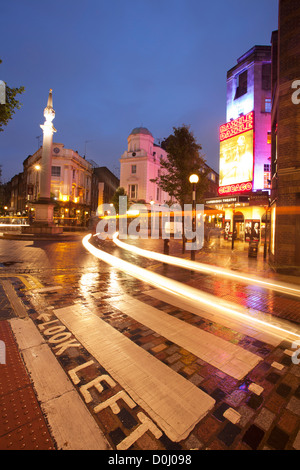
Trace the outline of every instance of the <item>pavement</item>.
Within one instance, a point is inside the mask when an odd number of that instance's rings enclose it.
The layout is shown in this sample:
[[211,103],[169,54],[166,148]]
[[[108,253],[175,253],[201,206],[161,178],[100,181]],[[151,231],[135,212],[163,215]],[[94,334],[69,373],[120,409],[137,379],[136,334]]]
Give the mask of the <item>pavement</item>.
[[[46,240],[0,240],[0,331],[0,386],[0,449],[55,450],[137,450],[164,451],[217,450],[300,450],[300,369],[296,348],[290,339],[279,338],[245,324],[177,299],[148,284],[104,263],[87,252],[81,244],[82,233],[64,242]],[[251,312],[257,312],[296,331],[300,323],[299,300],[294,297],[234,281],[165,265],[124,252],[107,241],[100,248],[149,271],[170,278]],[[233,253],[227,241],[212,240],[196,257],[196,261],[219,266],[232,270],[299,285],[299,277],[275,274],[263,257],[262,246],[257,258],[249,258],[246,246],[237,242]],[[234,369],[225,369],[216,354],[223,346],[236,364],[243,354],[254,361],[253,366],[244,362],[245,372],[239,376]],[[127,241],[150,250],[163,251],[163,242],[155,240]],[[173,401],[183,414],[176,429],[170,414],[167,425],[163,408],[175,409]],[[149,383],[142,363],[153,370],[151,379],[160,395],[139,388],[142,382]],[[170,240],[170,255],[189,257],[188,253],[182,254],[180,241]],[[132,371],[126,371],[122,362],[125,351],[132,359]],[[204,354],[200,347],[205,339],[209,339],[206,350]],[[194,401],[190,410],[185,393]],[[160,391],[163,382],[170,388]],[[105,340],[109,337],[114,338],[113,345]],[[5,345],[5,358],[1,346]],[[164,407],[158,408],[160,399]]]

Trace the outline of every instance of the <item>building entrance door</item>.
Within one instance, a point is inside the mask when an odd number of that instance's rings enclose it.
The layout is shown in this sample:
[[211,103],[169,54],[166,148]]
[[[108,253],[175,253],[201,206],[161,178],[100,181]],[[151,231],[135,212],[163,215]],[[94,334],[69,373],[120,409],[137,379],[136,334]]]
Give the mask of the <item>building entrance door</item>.
[[244,215],[240,212],[236,212],[234,215],[234,221],[235,229],[234,227],[235,233],[235,239],[240,240],[244,240]]

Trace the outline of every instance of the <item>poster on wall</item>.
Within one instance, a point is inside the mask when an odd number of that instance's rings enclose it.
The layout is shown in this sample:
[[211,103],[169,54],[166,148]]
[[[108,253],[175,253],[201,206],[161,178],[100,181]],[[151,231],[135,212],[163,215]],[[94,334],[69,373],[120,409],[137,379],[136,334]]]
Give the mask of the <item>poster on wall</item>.
[[252,112],[244,116],[240,116],[238,119],[228,122],[220,127],[220,164],[219,187],[219,194],[223,194],[235,192],[248,191],[252,189],[254,155],[254,113]]
[[254,241],[259,241],[260,239],[260,220],[253,220],[252,223],[251,240]]
[[229,235],[231,232],[231,220],[225,220],[224,231],[224,239],[227,240],[229,239]]
[[252,181],[253,177],[253,129],[240,135],[232,137],[220,143],[220,172],[219,185],[223,186],[246,182]]
[[245,241],[248,242],[251,240],[252,226],[252,220],[245,220]]

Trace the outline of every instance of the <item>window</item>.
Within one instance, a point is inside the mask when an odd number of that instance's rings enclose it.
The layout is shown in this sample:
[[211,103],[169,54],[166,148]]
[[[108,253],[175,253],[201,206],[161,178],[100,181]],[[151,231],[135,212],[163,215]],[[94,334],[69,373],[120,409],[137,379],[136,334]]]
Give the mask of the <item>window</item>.
[[270,164],[264,164],[264,189],[269,189],[271,187],[270,183],[271,175],[270,170],[271,172]]
[[262,90],[271,90],[271,64],[269,63],[265,63],[267,64],[262,64]]
[[236,99],[242,96],[247,93],[247,82],[248,76],[247,70],[238,75],[237,80],[237,86],[235,98]]
[[129,185],[129,189],[128,194],[129,192],[129,198],[132,199],[137,199],[137,185]]
[[60,177],[61,173],[61,167],[57,166],[52,166],[51,171],[51,176],[56,177]]
[[272,109],[272,103],[271,98],[266,98],[265,101],[265,107],[264,112],[267,113],[271,113]]
[[131,172],[132,174],[136,174],[136,165],[131,165]]

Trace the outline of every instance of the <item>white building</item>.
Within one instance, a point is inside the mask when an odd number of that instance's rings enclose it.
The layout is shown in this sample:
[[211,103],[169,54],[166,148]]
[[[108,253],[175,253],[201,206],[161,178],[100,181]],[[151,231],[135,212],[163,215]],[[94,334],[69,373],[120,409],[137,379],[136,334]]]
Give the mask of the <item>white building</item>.
[[[74,219],[82,220],[83,215],[87,216],[90,211],[91,201],[92,165],[75,151],[71,149],[66,149],[62,143],[53,143],[52,165],[51,172],[51,195],[57,203],[59,207],[57,207],[55,217],[69,219],[72,224]],[[38,200],[40,192],[40,182],[43,169],[41,161],[42,153],[42,146],[32,155],[28,156],[26,160],[23,162],[27,204]]]
[[[53,196],[57,201],[68,202],[90,205],[91,201],[91,189],[92,165],[76,152],[70,149],[65,149],[63,144],[58,143],[54,143],[53,148],[51,176],[51,192]],[[43,171],[41,164],[42,147],[36,152],[27,158],[24,163],[24,168],[26,175],[26,184],[29,191],[29,200],[34,200],[38,198],[40,185],[40,178]]]
[[158,145],[154,143],[154,138],[149,130],[143,127],[139,127],[132,130],[128,138],[128,150],[123,153],[120,159],[120,187],[124,188],[128,196],[129,200],[134,202],[143,201],[147,204],[153,202],[158,204],[162,204],[171,199],[170,196],[159,188],[157,184],[150,181],[158,176],[162,170],[160,163],[160,158],[166,158],[167,153]]

